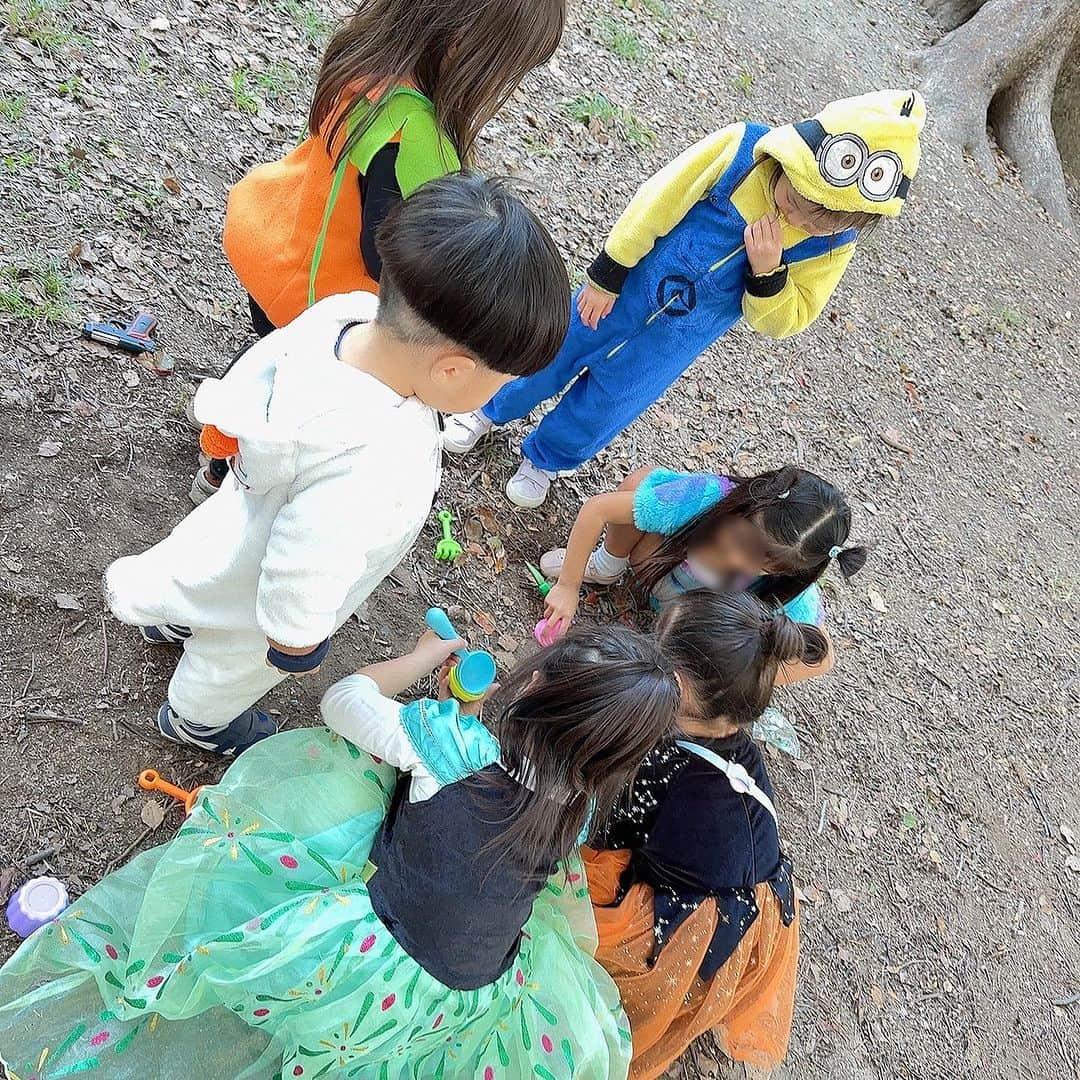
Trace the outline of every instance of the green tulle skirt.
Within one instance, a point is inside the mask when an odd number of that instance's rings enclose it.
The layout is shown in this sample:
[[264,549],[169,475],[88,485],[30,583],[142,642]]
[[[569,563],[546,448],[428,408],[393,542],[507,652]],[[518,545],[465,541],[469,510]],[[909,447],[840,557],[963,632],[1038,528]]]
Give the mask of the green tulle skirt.
[[294,731],[263,741],[239,757],[217,786],[205,788],[197,808],[171,842],[139,856],[83,895],[57,920],[35,933],[0,971],[0,1059],[16,1080],[50,1080],[87,1073],[117,1080],[346,1077],[376,1080],[465,1077],[496,1080],[626,1077],[631,1039],[614,984],[592,958],[596,932],[580,863],[564,867],[538,896],[515,962],[498,981],[473,991],[453,991],[430,976],[397,943],[372,910],[364,877],[369,849],[387,810],[397,773],[321,727]]

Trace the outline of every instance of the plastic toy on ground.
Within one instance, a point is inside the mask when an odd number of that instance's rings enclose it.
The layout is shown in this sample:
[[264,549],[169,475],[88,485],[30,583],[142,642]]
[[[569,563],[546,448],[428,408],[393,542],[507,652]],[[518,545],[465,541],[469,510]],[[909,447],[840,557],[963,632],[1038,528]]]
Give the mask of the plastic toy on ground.
[[[496,664],[491,654],[481,650],[473,651],[462,649],[455,654],[460,658],[449,673],[449,684],[451,692],[458,701],[468,703],[481,700],[490,688],[496,676]],[[456,631],[447,614],[442,608],[429,608],[424,618],[426,626],[444,640],[452,640],[462,636]]]
[[561,620],[555,620],[552,624],[547,618],[543,618],[535,625],[534,636],[537,642],[543,646],[551,645],[566,633],[567,628]]
[[195,805],[201,790],[201,785],[190,791],[185,790],[162,779],[156,771],[151,769],[142,771],[138,778],[138,784],[141,789],[148,791],[155,791],[167,795],[183,804],[186,814],[190,814]]
[[22,938],[26,938],[37,929],[54,919],[66,909],[70,901],[65,884],[54,877],[40,876],[28,881],[18,889],[8,902],[6,912],[8,923],[12,931]]
[[552,584],[545,577],[541,570],[533,562],[526,561],[525,565],[529,574],[536,586],[541,597],[546,597],[552,588]]
[[82,329],[83,335],[89,339],[109,345],[117,346],[133,353],[155,352],[156,344],[152,336],[158,320],[154,315],[146,311],[139,311],[126,327],[111,321],[92,320],[85,323]]
[[444,510],[439,512],[437,516],[442,530],[442,537],[435,547],[434,558],[438,561],[453,561],[461,555],[463,550],[461,544],[453,538],[451,531],[453,516],[449,510]]

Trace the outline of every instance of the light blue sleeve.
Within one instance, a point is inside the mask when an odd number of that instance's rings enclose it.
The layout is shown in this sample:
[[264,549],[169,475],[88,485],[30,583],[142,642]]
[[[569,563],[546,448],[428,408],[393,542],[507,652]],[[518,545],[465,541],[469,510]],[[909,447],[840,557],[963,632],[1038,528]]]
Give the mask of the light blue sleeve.
[[679,472],[666,469],[656,469],[644,478],[635,492],[633,512],[635,524],[641,531],[672,535],[696,517],[714,506],[728,494],[733,486],[730,480],[717,474],[704,472],[693,473]]
[[784,612],[795,622],[817,626],[823,625],[825,618],[825,607],[821,591],[818,585],[814,583],[783,606]]
[[457,702],[453,700],[440,702],[429,699],[422,699],[402,707],[401,723],[414,749],[426,768],[441,786],[452,784],[498,761],[500,754],[498,742],[477,717],[461,714]]

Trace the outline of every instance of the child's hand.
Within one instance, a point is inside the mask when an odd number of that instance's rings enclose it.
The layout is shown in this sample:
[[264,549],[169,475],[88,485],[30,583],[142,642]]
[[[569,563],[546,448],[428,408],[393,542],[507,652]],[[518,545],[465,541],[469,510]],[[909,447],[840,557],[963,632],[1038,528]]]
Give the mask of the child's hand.
[[443,666],[456,651],[467,648],[466,640],[459,638],[447,641],[441,638],[429,629],[419,639],[413,650],[413,656],[424,663],[429,671]]
[[744,231],[744,242],[752,273],[756,276],[764,276],[775,272],[781,264],[783,249],[781,226],[776,215],[767,215],[748,225]]
[[568,629],[576,614],[579,602],[579,589],[564,584],[556,583],[549,592],[545,600],[544,614],[549,626],[553,626],[556,622],[561,623],[562,630]]
[[[494,696],[500,688],[499,682],[494,682],[488,689],[482,699],[471,702],[459,702],[459,712],[464,715],[476,716],[480,715],[484,704]],[[439,701],[449,701],[453,696],[449,683],[449,673],[458,661],[452,657],[446,660],[438,672]]]
[[582,289],[578,299],[578,311],[583,323],[591,329],[596,331],[600,321],[610,313],[617,299],[615,295],[605,292],[587,282]]

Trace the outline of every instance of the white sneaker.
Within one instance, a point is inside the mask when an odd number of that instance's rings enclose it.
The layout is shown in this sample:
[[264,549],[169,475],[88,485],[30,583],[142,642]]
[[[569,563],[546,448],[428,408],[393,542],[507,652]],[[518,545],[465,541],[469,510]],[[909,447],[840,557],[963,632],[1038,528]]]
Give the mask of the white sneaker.
[[527,458],[523,458],[521,464],[506,486],[506,495],[511,502],[520,507],[528,509],[539,508],[545,501],[553,481],[558,474],[539,469]]
[[[583,576],[583,582],[600,585],[612,585],[621,579],[625,572],[625,567],[613,573],[603,573],[596,566],[596,556],[601,549],[597,548],[589,557]],[[566,548],[556,548],[547,552],[542,556],[539,564],[542,573],[550,580],[555,580],[560,576],[564,562],[566,553]]]
[[494,427],[494,423],[480,411],[461,414],[454,414],[446,417],[443,435],[443,446],[449,452],[455,454],[463,454],[474,448],[481,439]]

